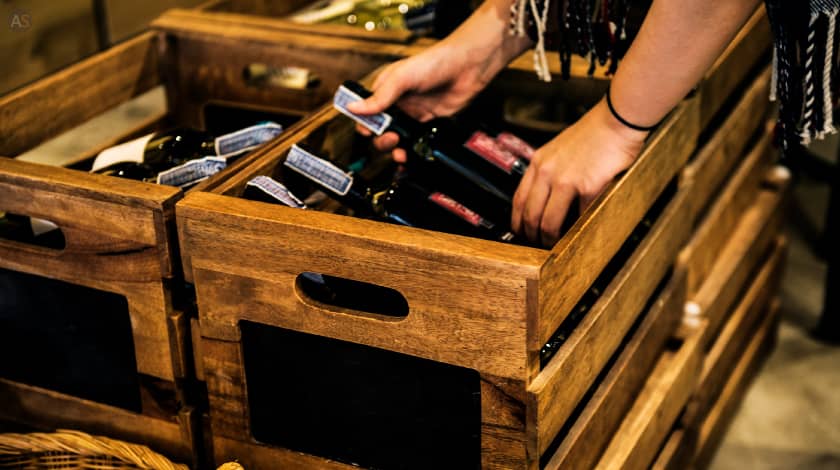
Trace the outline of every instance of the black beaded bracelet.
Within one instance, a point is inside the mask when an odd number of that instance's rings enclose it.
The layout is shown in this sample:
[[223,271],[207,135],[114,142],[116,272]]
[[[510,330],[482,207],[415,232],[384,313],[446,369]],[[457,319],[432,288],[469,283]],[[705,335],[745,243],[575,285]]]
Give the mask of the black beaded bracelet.
[[607,104],[610,111],[613,116],[621,123],[627,127],[638,131],[647,132],[651,131],[657,127],[658,123],[652,126],[647,127],[634,124],[628,121],[618,114],[613,105],[610,92],[611,90],[611,86],[607,88],[606,97]]

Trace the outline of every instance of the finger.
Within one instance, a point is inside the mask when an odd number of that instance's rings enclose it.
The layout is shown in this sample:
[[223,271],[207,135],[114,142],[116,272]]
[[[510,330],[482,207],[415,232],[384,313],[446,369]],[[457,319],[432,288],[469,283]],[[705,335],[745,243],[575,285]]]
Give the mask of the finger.
[[356,127],[356,131],[360,134],[366,137],[369,137],[374,134],[367,128],[357,123]]
[[529,241],[535,242],[540,240],[540,230],[541,222],[551,190],[551,186],[542,180],[538,179],[533,185],[529,192],[527,201],[525,205],[524,212],[522,216],[525,234]]
[[522,233],[522,217],[529,192],[531,188],[536,170],[534,165],[531,165],[527,170],[520,183],[514,196],[512,208],[511,221],[511,228],[514,233]]
[[383,82],[374,92],[372,96],[364,100],[350,103],[347,105],[347,109],[354,113],[364,115],[376,114],[385,110],[392,105],[402,96],[409,86],[405,80],[400,79],[396,73],[391,79]]
[[375,147],[380,151],[385,152],[390,151],[398,145],[399,141],[399,137],[396,133],[392,132],[387,132],[381,136],[374,139],[373,142]]
[[395,148],[392,152],[393,159],[398,163],[403,164],[407,162],[407,155],[406,151],[400,148]]
[[569,209],[576,195],[572,187],[568,185],[559,185],[552,187],[550,195],[545,207],[540,226],[541,241],[544,246],[548,247],[552,246],[559,240],[564,222],[569,212]]

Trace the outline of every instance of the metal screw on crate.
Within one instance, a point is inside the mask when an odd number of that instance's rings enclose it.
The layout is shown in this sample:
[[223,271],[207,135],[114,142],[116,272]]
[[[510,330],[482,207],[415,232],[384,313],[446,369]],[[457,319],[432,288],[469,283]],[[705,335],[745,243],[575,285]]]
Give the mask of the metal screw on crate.
[[32,22],[32,18],[30,13],[24,10],[15,10],[10,14],[9,19],[9,29],[14,32],[21,32],[29,30],[31,27]]

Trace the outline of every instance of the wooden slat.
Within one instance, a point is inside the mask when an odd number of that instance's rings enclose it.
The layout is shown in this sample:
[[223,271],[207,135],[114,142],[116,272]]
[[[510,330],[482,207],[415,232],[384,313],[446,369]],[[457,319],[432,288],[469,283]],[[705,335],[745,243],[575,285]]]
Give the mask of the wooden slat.
[[228,439],[221,437],[213,436],[213,449],[216,465],[222,465],[223,463],[235,461],[241,464],[245,469],[289,469],[302,468],[316,470],[358,470],[358,467],[305,454],[278,447],[271,447],[252,442],[246,442]]
[[674,263],[679,249],[689,237],[689,227],[685,219],[690,191],[682,191],[675,196],[637,249],[573,333],[528,388],[529,396],[529,430],[534,433],[531,440],[535,446],[534,455],[542,455],[621,342],[670,266]]
[[678,427],[671,433],[662,449],[654,462],[651,466],[651,470],[683,470],[691,468],[696,451],[697,435],[693,429],[687,429]]
[[715,200],[722,185],[748,153],[746,148],[752,138],[765,122],[764,116],[768,113],[770,105],[768,97],[771,70],[765,69],[753,83],[731,111],[720,127],[685,168],[681,176],[685,180],[689,180],[694,186],[694,195],[692,213],[694,219],[700,216],[711,201]]
[[132,39],[0,98],[0,155],[15,156],[60,133],[71,128],[112,107],[144,92],[159,84],[155,34],[145,33]]
[[619,179],[605,190],[564,237],[555,246],[541,269],[539,291],[539,310],[530,325],[528,349],[537,352],[559,326],[585,291],[592,283],[663,189],[684,164],[693,151],[698,133],[696,102],[689,100],[681,105],[651,139],[633,166]]
[[786,254],[785,242],[780,240],[753,280],[716,339],[704,360],[703,370],[698,388],[683,418],[683,422],[690,426],[707,414],[714,400],[720,393],[729,375],[737,363],[761,319],[761,315],[766,312],[771,299],[778,293]]
[[709,345],[726,320],[734,301],[741,293],[744,287],[768,252],[779,232],[783,218],[782,202],[786,194],[786,187],[778,190],[765,190],[760,193],[756,205],[745,214],[740,224],[735,230],[730,239],[730,243],[719,253],[719,260],[697,294],[692,300],[699,308],[701,314],[710,322],[705,343]]
[[[721,251],[731,239],[732,231],[721,228],[730,227],[737,227],[747,210],[758,196],[761,183],[776,159],[777,153],[771,142],[771,135],[765,134],[759,142],[746,156],[726,185],[720,192],[689,243],[680,255],[681,262],[689,268],[688,285],[689,296],[694,296],[704,281],[708,278],[719,258]],[[698,191],[704,191],[705,181],[693,180],[691,185]]]
[[682,308],[685,301],[685,270],[677,269],[666,287],[647,313],[629,341],[622,349],[619,356],[578,417],[547,464],[544,469],[591,469],[597,462],[634,400],[662,351],[666,340],[673,334],[682,317]]
[[769,355],[775,345],[779,316],[779,302],[774,302],[764,320],[752,339],[747,349],[741,357],[738,364],[728,380],[719,397],[700,428],[698,440],[698,450],[695,467],[701,469],[707,467],[719,445],[741,402],[753,377],[757,374],[764,361]]
[[[190,194],[177,208],[183,246],[189,247],[194,277],[202,309],[201,324],[203,336],[238,340],[238,322],[243,319],[373,346],[475,369],[500,377],[524,378],[526,360],[524,347],[528,280],[535,280],[544,251],[323,213],[297,210],[206,193]],[[409,316],[399,321],[353,312],[340,311],[313,304],[296,293],[295,278],[307,270],[389,287],[403,293],[409,304]],[[251,293],[246,300],[230,298],[230,289]],[[439,295],[457,285],[457,295]],[[260,256],[254,256],[254,247],[260,247]]]
[[705,325],[701,323],[697,328],[693,328],[689,336],[685,338],[677,351],[664,354],[616,433],[608,448],[595,468],[600,470],[609,469],[631,470],[636,469],[646,469],[653,461],[693,390],[702,364],[702,338]]
[[772,40],[771,30],[765,9],[762,5],[742,29],[727,49],[718,59],[706,74],[698,87],[698,92],[701,102],[700,109],[700,128],[704,130],[733,92],[743,81],[748,72],[762,60],[767,60]]
[[0,378],[0,419],[21,423],[47,430],[62,428],[79,429],[90,433],[124,440],[130,442],[142,443],[181,462],[189,462],[192,457],[192,451],[180,425],[174,416],[171,420],[155,419],[121,409],[35,387],[19,384]]

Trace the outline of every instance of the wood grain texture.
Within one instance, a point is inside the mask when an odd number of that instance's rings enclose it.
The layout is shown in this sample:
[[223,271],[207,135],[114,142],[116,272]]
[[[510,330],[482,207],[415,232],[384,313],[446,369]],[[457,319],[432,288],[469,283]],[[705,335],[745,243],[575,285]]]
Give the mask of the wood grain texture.
[[765,116],[769,113],[770,103],[767,97],[769,92],[770,72],[769,67],[760,74],[728,114],[718,129],[707,142],[702,143],[702,147],[682,172],[681,179],[690,180],[694,186],[694,197],[692,210],[693,220],[699,218],[718,194],[720,189],[740,163],[749,153],[747,147],[751,139],[766,121]]
[[697,102],[689,100],[679,106],[652,137],[636,161],[624,175],[604,191],[572,228],[555,246],[540,271],[539,313],[530,323],[528,349],[536,352],[546,342],[563,321],[570,310],[601,271],[670,180],[682,167],[694,149],[699,130],[697,119]]
[[685,218],[690,191],[682,191],[675,196],[637,249],[589,312],[556,354],[529,386],[529,432],[533,433],[534,455],[542,455],[621,342],[659,283],[676,260],[677,252],[689,238],[689,227]]
[[121,409],[35,387],[19,384],[0,378],[0,419],[25,424],[37,428],[50,431],[60,428],[70,428],[132,442],[139,442],[182,462],[189,462],[192,457],[192,450],[184,436],[185,430],[174,416],[171,420],[155,419]]
[[661,354],[666,341],[674,332],[682,317],[682,308],[685,301],[685,270],[677,269],[660,295],[621,351],[619,356],[578,417],[547,464],[544,469],[573,469],[588,470],[595,465],[645,382],[655,363]]
[[697,437],[696,430],[677,427],[669,436],[665,444],[654,462],[651,466],[651,470],[683,470],[690,469],[696,453]]
[[707,73],[699,85],[697,91],[700,97],[700,127],[705,128],[715,116],[733,92],[741,83],[750,70],[762,61],[769,61],[769,53],[772,41],[772,35],[764,6],[762,4]]
[[[732,233],[760,193],[759,189],[777,157],[777,151],[771,146],[769,134],[749,154],[723,190],[697,230],[696,235],[681,255],[681,259],[690,267],[689,292],[693,296],[709,276],[722,250],[730,240]],[[721,227],[731,227],[731,230],[720,230]]]
[[747,348],[710,411],[699,430],[698,445],[695,468],[700,469],[706,468],[710,462],[737,410],[751,382],[774,347],[778,330],[779,312],[780,303],[776,300],[770,307],[768,312],[760,326],[753,336]]
[[[758,196],[760,185],[777,158],[777,151],[772,145],[769,132],[749,151],[715,199],[693,236],[690,242],[680,254],[680,261],[689,268],[688,290],[690,296],[694,296],[703,283],[709,276],[714,266],[718,262],[721,251],[731,239],[732,231],[724,228],[737,227],[746,212]],[[704,192],[704,184],[697,180],[692,180],[695,190]]]
[[358,467],[301,453],[278,447],[271,447],[251,441],[240,441],[214,436],[212,442],[215,465],[236,461],[247,469],[292,469],[333,470],[358,470]]
[[[535,278],[543,251],[361,220],[326,213],[308,212],[205,193],[190,194],[177,209],[184,246],[188,246],[201,309],[202,336],[238,341],[238,320],[247,320],[382,348],[470,368],[502,377],[525,379],[525,334],[526,280]],[[409,315],[401,320],[328,307],[303,297],[295,286],[296,277],[307,270],[389,287],[403,294],[409,305]],[[459,295],[439,295],[453,286],[458,286]],[[253,257],[255,247],[259,247],[260,257]]]
[[665,353],[659,361],[645,386],[637,398],[595,469],[619,469],[623,470],[646,469],[652,463],[696,385],[697,377],[702,367],[702,340],[705,324],[702,323],[685,338],[677,351]]
[[728,244],[719,254],[719,260],[693,300],[700,308],[702,316],[708,320],[709,326],[705,343],[710,346],[712,339],[716,337],[731,312],[733,306],[769,251],[779,233],[783,219],[783,203],[786,193],[786,187],[779,190],[764,190],[760,193],[756,203],[744,216],[740,224],[734,231]]
[[15,156],[60,133],[69,129],[114,106],[140,94],[159,84],[155,37],[154,33],[144,33],[123,43],[0,98],[0,155]]
[[66,249],[56,250],[0,239],[0,267],[73,283],[122,295],[128,300],[137,357],[138,371],[172,381],[177,374],[173,367],[166,321],[171,312],[168,288],[164,286],[162,279],[173,276],[168,237],[161,230],[163,213],[171,214],[178,192],[174,189],[145,184],[0,158],[0,210],[54,221],[61,227],[66,239]]
[[751,337],[762,320],[762,315],[766,313],[772,298],[778,295],[786,253],[786,241],[778,240],[773,250],[751,282],[749,287],[732,313],[704,359],[703,371],[696,391],[682,419],[688,428],[707,415],[712,404],[720,393],[733,369],[749,343]]

